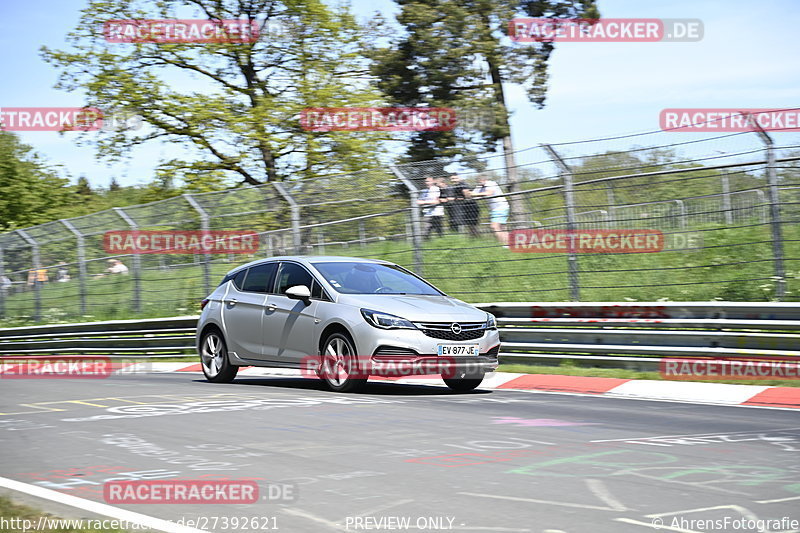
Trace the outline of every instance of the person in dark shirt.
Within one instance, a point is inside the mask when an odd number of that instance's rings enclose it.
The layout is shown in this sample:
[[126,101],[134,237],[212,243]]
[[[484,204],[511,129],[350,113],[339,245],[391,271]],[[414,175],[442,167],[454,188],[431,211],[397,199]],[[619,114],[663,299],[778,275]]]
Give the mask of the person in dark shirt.
[[455,216],[457,217],[458,224],[465,226],[471,235],[475,237],[479,236],[478,224],[479,214],[478,202],[471,198],[471,189],[465,184],[462,177],[458,175],[452,175],[450,178],[450,184],[449,188],[452,192],[454,199]]
[[455,233],[459,233],[459,227],[461,223],[460,210],[460,206],[457,201],[458,199],[456,189],[443,178],[440,178],[437,183],[440,189],[440,202],[444,207],[445,212],[450,230]]

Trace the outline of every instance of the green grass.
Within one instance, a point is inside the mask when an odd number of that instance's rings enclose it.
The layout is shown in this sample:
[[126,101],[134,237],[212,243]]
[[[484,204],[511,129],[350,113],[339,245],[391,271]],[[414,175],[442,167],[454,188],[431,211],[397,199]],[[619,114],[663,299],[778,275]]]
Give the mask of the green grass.
[[[59,519],[41,510],[25,505],[15,503],[9,498],[5,496],[0,496],[0,516],[5,522],[5,527],[0,522],[0,532],[6,532],[21,533],[25,524],[28,525],[27,531],[39,531],[57,533],[123,533],[127,530],[117,529],[98,529],[91,527],[86,528],[68,527],[46,527],[42,529],[35,529],[39,523],[41,516],[49,519],[49,525],[57,525],[51,521]],[[95,524],[95,519],[85,519],[82,524],[91,526],[103,523]],[[19,527],[12,527],[18,523]],[[69,525],[62,522],[60,525]],[[24,520],[31,521],[26,524]],[[74,525],[76,520],[72,520]],[[43,525],[48,524],[43,521]]]
[[[770,232],[766,225],[732,229],[711,226],[691,230],[703,232],[705,248],[640,254],[579,255],[580,300],[585,301],[772,301],[775,296]],[[449,294],[469,302],[512,301],[568,301],[570,297],[566,257],[553,254],[517,253],[501,248],[491,235],[477,239],[461,235],[447,235],[424,242],[422,275]],[[198,314],[200,300],[206,295],[202,265],[192,265],[168,270],[142,270],[140,311],[134,311],[134,281],[132,275],[118,275],[87,279],[87,312],[81,313],[78,280],[42,286],[41,323],[102,320]],[[381,241],[362,246],[326,246],[325,254],[383,258],[414,269],[414,258],[410,245],[404,241]],[[787,301],[800,301],[800,225],[786,225],[784,229],[787,278]],[[0,327],[31,324],[34,313],[34,292],[26,291],[5,297],[5,319],[0,320]],[[215,286],[236,263],[219,262],[211,264],[211,285]]]

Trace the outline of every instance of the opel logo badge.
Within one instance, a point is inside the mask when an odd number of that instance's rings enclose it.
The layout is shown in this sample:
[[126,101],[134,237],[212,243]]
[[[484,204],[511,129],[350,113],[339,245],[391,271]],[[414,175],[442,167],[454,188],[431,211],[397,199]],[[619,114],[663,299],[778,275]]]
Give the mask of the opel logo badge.
[[462,329],[461,325],[458,323],[452,323],[450,327],[451,330],[453,334],[457,335],[461,333]]

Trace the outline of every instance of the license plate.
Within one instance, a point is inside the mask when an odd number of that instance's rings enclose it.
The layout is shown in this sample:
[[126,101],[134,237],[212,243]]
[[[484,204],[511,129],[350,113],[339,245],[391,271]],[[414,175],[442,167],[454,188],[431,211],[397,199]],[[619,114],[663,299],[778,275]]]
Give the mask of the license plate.
[[480,352],[478,344],[462,345],[458,345],[438,344],[437,348],[439,356],[478,356]]

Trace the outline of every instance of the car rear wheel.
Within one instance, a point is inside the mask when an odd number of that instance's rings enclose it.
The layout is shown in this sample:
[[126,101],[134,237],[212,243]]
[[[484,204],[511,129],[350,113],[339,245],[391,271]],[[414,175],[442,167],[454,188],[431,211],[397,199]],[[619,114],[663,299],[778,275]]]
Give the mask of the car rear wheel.
[[323,345],[322,354],[322,362],[320,370],[320,376],[331,390],[338,392],[353,392],[363,387],[367,380],[367,376],[360,367],[358,358],[352,340],[347,336],[341,333],[333,333],[328,337]]
[[444,378],[442,379],[449,388],[455,391],[464,392],[473,390],[480,385],[484,378],[484,372],[479,373],[474,373],[456,377]]
[[200,352],[201,366],[206,379],[211,382],[220,383],[228,383],[234,380],[238,372],[238,367],[230,364],[228,357],[226,344],[220,332],[216,330],[211,330],[203,335],[200,344]]

